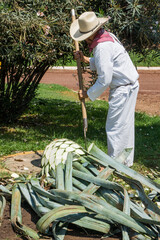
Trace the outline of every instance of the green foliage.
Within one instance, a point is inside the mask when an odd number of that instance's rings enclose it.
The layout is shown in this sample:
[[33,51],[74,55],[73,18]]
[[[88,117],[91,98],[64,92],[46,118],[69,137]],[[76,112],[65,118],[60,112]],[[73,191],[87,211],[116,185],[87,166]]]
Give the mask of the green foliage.
[[48,0],[43,1],[35,0],[28,0],[24,1],[20,0],[6,0],[0,2],[0,29],[1,33],[0,40],[0,59],[1,63],[0,76],[0,103],[1,107],[0,111],[1,121],[5,122],[13,121],[21,115],[28,106],[29,103],[34,96],[39,83],[44,74],[51,65],[56,65],[57,59],[61,59],[63,63],[68,57],[68,52],[72,51],[72,41],[69,34],[69,29],[71,22],[71,17],[70,13],[72,8],[76,8],[78,5],[77,1],[71,1],[67,0],[63,1],[56,0],[52,1]]
[[160,5],[159,0],[150,0],[146,1],[138,0],[107,0],[109,1],[101,0],[87,0],[85,7],[96,12],[100,16],[110,16],[110,20],[106,27],[111,31],[116,34],[125,45],[128,50],[133,50],[139,53],[143,53],[143,55],[147,55],[150,50],[159,48],[160,30]]

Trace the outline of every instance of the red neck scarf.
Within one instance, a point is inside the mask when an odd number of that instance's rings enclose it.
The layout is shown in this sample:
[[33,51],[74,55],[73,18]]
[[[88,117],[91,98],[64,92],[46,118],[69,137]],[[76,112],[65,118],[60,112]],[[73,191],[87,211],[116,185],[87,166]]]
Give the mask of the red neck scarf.
[[98,44],[99,43],[103,42],[108,41],[114,42],[113,38],[110,36],[108,32],[101,28],[98,32],[93,41],[89,46],[89,51],[92,52],[93,48],[95,48]]

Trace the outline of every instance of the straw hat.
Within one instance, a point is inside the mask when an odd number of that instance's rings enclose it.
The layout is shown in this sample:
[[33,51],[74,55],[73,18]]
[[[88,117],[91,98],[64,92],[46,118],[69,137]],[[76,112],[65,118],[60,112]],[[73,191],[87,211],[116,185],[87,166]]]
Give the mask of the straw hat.
[[79,18],[72,23],[70,29],[70,34],[73,39],[77,41],[81,41],[86,39],[92,35],[101,28],[101,26],[107,22],[108,22],[109,18],[97,18],[94,12],[86,12],[82,14],[81,14]]

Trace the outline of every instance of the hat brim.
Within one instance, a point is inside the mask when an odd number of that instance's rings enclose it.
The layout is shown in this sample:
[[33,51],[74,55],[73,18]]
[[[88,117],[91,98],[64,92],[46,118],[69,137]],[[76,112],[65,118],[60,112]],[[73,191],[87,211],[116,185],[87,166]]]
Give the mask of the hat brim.
[[71,25],[70,30],[70,34],[73,39],[77,41],[82,41],[88,38],[101,28],[102,26],[103,25],[110,20],[108,19],[110,18],[98,18],[99,22],[99,23],[93,30],[86,33],[80,32],[79,29],[78,19],[75,20]]

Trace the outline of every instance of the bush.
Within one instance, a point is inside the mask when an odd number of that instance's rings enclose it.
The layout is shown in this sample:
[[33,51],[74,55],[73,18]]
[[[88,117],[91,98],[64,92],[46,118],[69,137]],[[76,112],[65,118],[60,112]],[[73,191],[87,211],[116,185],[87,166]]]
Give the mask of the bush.
[[78,5],[77,1],[73,1],[65,0],[61,1],[57,0],[52,1],[48,0],[43,1],[35,0],[24,0],[26,1],[18,0],[3,0],[0,4],[0,30],[1,34],[0,39],[0,59],[1,63],[0,76],[0,114],[2,122],[8,122],[16,120],[25,110],[28,106],[32,98],[35,96],[36,90],[41,79],[49,67],[56,64],[57,59],[62,59],[64,62],[68,57],[68,52],[72,52],[72,41],[69,34],[69,29],[71,22],[70,12],[73,7]]
[[139,0],[107,0],[109,1],[103,0],[86,0],[86,5],[88,9],[96,12],[100,15],[110,16],[111,18],[108,25],[107,23],[107,28],[117,35],[124,44],[128,50],[132,50],[131,49],[137,53],[141,53],[144,55],[148,54],[148,52],[152,50],[156,50],[159,48],[160,30],[160,4],[159,0],[149,0],[145,1]]

